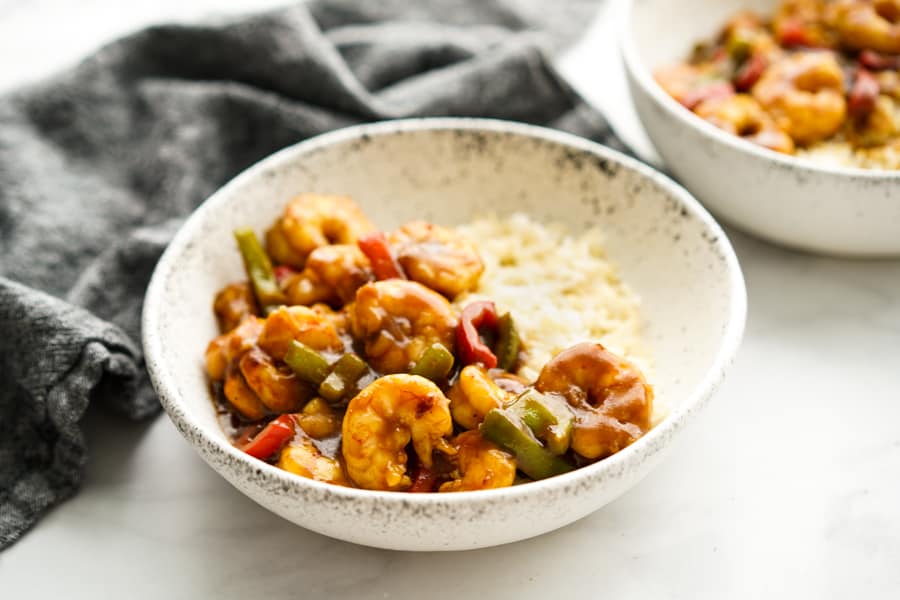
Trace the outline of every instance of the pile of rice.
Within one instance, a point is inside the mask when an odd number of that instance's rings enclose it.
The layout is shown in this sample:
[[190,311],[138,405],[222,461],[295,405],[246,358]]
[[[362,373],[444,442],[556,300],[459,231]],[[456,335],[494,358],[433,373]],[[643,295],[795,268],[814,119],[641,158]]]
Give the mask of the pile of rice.
[[900,139],[885,145],[869,148],[860,148],[854,149],[848,142],[838,139],[821,142],[804,149],[798,149],[796,156],[810,160],[822,166],[843,167],[852,167],[868,169],[900,170]]
[[606,258],[601,232],[594,228],[576,236],[569,235],[559,224],[543,225],[522,214],[515,214],[507,218],[487,217],[456,229],[477,245],[485,266],[478,290],[457,300],[460,306],[479,298],[494,300],[500,312],[510,311],[527,351],[527,359],[518,374],[533,382],[542,368],[555,354],[579,342],[588,341],[600,342],[610,350],[631,360],[648,376],[651,360],[641,338],[640,300],[620,279],[616,267]]

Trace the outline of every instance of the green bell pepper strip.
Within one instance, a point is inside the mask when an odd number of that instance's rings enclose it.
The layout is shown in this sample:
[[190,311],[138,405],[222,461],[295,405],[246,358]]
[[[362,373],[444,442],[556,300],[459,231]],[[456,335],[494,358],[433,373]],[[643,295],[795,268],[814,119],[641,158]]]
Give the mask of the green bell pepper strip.
[[543,479],[573,470],[574,466],[544,448],[527,427],[513,415],[501,409],[494,409],[488,412],[480,428],[483,437],[491,441],[515,455],[518,469],[534,480]]
[[331,372],[320,385],[318,390],[320,395],[328,401],[334,403],[338,402],[354,389],[355,383],[368,371],[368,365],[358,356],[352,353],[346,353],[334,365]]
[[295,340],[290,343],[288,351],[285,356],[284,360],[299,378],[312,384],[318,386],[322,384],[329,374],[329,365],[326,359],[318,352],[301,342]]
[[499,317],[497,325],[497,340],[495,348],[495,354],[497,358],[497,367],[506,371],[511,371],[517,360],[520,347],[520,340],[510,313],[505,313]]
[[553,455],[562,455],[568,450],[571,440],[574,424],[574,416],[565,399],[554,394],[544,394],[530,387],[520,394],[514,402],[507,406],[505,410],[519,417],[546,446]]
[[439,343],[435,343],[426,349],[413,368],[411,369],[410,374],[421,376],[434,382],[438,382],[444,380],[450,372],[453,366],[454,358],[452,354],[446,347]]
[[286,298],[278,283],[270,260],[252,229],[246,228],[234,230],[234,236],[243,260],[244,266],[259,305],[267,315],[271,307],[286,304]]

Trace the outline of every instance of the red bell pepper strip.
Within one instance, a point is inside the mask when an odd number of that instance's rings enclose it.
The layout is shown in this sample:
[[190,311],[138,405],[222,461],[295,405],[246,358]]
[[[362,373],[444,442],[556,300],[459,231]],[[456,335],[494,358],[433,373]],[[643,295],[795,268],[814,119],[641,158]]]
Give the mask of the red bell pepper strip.
[[477,301],[469,304],[463,309],[457,329],[457,345],[462,365],[481,363],[488,369],[496,367],[498,361],[496,356],[481,339],[479,333],[479,328],[496,328],[498,324],[498,317],[495,305],[492,301]]
[[765,57],[758,53],[751,55],[741,67],[735,76],[734,80],[734,84],[737,90],[742,91],[747,91],[757,82],[768,65]]
[[858,69],[858,70],[848,97],[848,111],[853,117],[858,118],[864,117],[868,115],[874,110],[880,91],[880,86],[878,81],[872,73],[865,69]]
[[859,55],[858,59],[860,64],[868,69],[877,71],[882,70],[893,70],[900,69],[900,56],[894,55],[887,55],[875,52],[871,50],[864,50]]
[[282,449],[285,444],[295,435],[294,418],[289,414],[284,414],[273,420],[249,442],[240,447],[243,452],[262,460],[266,460]]
[[437,474],[431,469],[420,464],[413,471],[411,475],[412,485],[407,491],[411,493],[426,493],[435,491],[437,480]]
[[386,237],[382,231],[375,231],[358,239],[357,244],[360,249],[370,261],[375,275],[378,280],[393,279],[406,279],[405,274],[391,252]]
[[794,19],[787,21],[781,26],[777,36],[779,44],[786,47],[804,46],[811,47],[817,45],[810,36],[802,21]]

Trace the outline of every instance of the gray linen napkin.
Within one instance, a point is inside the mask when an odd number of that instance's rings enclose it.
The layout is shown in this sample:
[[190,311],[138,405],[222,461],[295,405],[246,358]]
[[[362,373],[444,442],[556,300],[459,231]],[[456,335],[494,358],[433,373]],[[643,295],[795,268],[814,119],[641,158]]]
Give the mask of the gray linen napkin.
[[590,0],[545,3],[538,0],[436,0],[360,2],[325,0],[212,25],[153,26],[108,45],[70,71],[43,83],[0,99],[0,545],[1,550],[14,542],[50,507],[75,493],[87,456],[80,422],[90,402],[101,403],[131,419],[153,416],[159,407],[142,366],[139,317],[145,287],[155,262],[181,220],[207,196],[236,173],[279,148],[332,129],[364,121],[431,115],[482,116],[524,121],[564,129],[622,148],[601,116],[590,110],[554,72],[533,29],[540,27],[551,45],[574,39],[596,9]]

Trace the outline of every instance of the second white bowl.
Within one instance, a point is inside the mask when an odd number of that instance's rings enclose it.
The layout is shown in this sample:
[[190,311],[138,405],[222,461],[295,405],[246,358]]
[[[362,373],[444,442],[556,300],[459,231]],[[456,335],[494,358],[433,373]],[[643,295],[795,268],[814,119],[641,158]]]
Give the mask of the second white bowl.
[[626,0],[620,44],[631,93],[642,124],[671,172],[715,214],[734,226],[768,240],[799,249],[831,254],[866,257],[900,255],[900,172],[829,167],[769,151],[724,132],[691,113],[666,94],[651,76],[655,69],[685,59],[694,43],[713,36],[730,17],[742,10],[752,9],[762,14],[772,14],[776,0]]

